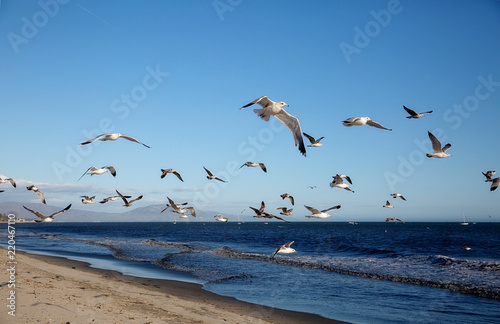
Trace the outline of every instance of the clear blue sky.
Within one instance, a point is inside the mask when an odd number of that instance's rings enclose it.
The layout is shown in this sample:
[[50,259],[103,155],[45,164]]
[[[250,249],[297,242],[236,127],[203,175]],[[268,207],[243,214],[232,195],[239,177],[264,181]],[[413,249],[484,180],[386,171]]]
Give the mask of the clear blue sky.
[[[500,118],[500,1],[205,1],[26,1],[2,0],[0,4],[0,77],[2,124],[2,157],[0,175],[14,178],[19,184],[18,189],[0,183],[0,201],[39,202],[38,197],[24,187],[35,183],[44,191],[49,205],[64,206],[69,203],[83,210],[119,212],[127,210],[118,203],[81,205],[79,195],[96,195],[98,200],[114,193],[115,189],[134,196],[145,195],[134,207],[166,203],[166,195],[179,202],[187,201],[197,209],[232,214],[252,215],[248,208],[265,200],[271,213],[281,206],[292,207],[279,196],[287,191],[296,199],[292,220],[305,221],[306,205],[324,209],[341,203],[342,209],[331,212],[338,221],[358,220],[379,221],[391,216],[412,220],[460,221],[464,211],[471,221],[499,220],[500,191],[490,192],[480,172],[500,169],[500,146],[496,126]],[[241,111],[237,108],[263,95],[288,104],[287,111],[299,119],[303,130],[315,137],[325,136],[322,148],[309,148],[305,158],[294,148],[292,135],[272,118],[270,124],[259,119],[250,108]],[[77,146],[89,137],[111,131],[130,135],[151,146],[151,150],[126,140]],[[431,151],[427,130],[452,146],[449,159],[428,159],[424,154]],[[353,116],[368,116],[394,131],[386,131],[367,126],[346,128],[340,121]],[[114,165],[119,173],[115,179],[108,174],[78,179],[88,166]],[[328,186],[336,172],[351,176],[353,193]],[[402,104],[419,111],[435,111],[418,120],[408,120]],[[160,180],[160,168],[174,168],[182,174],[184,184],[171,175]],[[229,181],[228,185],[207,180],[203,166]],[[258,168],[237,168],[248,160],[266,163],[267,175]],[[406,202],[388,195],[398,191],[408,198]],[[392,210],[381,207],[388,199],[396,206]]]

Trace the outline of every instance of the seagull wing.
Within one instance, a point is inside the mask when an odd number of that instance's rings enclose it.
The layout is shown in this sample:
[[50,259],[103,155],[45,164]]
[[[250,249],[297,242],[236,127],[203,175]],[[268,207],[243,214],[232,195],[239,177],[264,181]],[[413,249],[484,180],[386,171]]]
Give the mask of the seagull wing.
[[274,218],[279,219],[277,220],[281,220],[285,222],[290,223],[290,222],[282,218],[281,217],[266,213],[267,214],[273,217]]
[[259,210],[259,213],[263,213],[265,209],[266,206],[265,205],[264,201],[261,201],[261,206]]
[[295,241],[290,241],[292,242],[289,242],[283,245],[283,247],[288,248],[292,247],[291,246],[294,242]]
[[43,220],[44,219],[48,217],[36,211],[30,209],[23,205],[24,208],[30,212],[34,214]]
[[194,208],[192,207],[186,207],[186,209],[190,211],[191,215],[194,217],[196,217],[196,213]]
[[143,143],[132,137],[124,135],[119,136],[122,137],[123,137],[123,138],[128,140],[131,141],[141,144],[146,147],[149,148],[150,148],[149,146]]
[[319,214],[321,213],[318,209],[304,205],[304,207],[308,209],[311,213],[315,214]]
[[304,132],[303,131],[303,135],[309,140],[311,144],[315,143],[317,141],[314,139],[315,138],[309,135]]
[[79,145],[85,145],[93,142],[109,134],[102,134],[100,135],[99,135],[96,137],[92,139],[88,140],[85,142],[80,143]]
[[497,188],[500,184],[500,178],[496,178],[492,180],[492,184],[490,188],[490,191],[493,191],[497,189]]
[[102,168],[104,168],[108,169],[110,173],[111,173],[113,177],[116,177],[116,169],[112,166],[105,166]]
[[181,181],[184,182],[181,176],[178,172],[174,170],[172,173]]
[[226,183],[228,182],[217,177],[213,178],[215,179],[222,182]]
[[288,197],[290,200],[292,205],[294,205],[294,200],[293,196],[289,195]]
[[15,187],[17,186],[15,182],[12,178],[7,178],[9,179],[5,179],[8,180],[14,188]]
[[209,176],[213,176],[213,175],[207,168],[203,167]]
[[125,197],[126,196],[124,196],[115,189],[115,190],[117,193],[122,199],[126,205],[129,204],[129,203]]
[[320,211],[323,212],[327,212],[333,210],[342,208],[341,207],[341,205],[336,205],[338,206],[334,206],[327,209]]
[[267,171],[266,167],[264,163],[259,163],[259,165],[263,171],[267,173]]
[[410,109],[403,105],[403,108],[412,116],[416,116],[417,114],[414,110]]
[[431,141],[434,154],[442,151],[441,144],[439,140],[430,132],[428,130],[428,135]]
[[352,182],[349,176],[346,175],[345,177],[347,181],[351,184],[352,184]]
[[82,176],[76,181],[79,181],[82,177],[88,173],[88,171],[92,169],[93,167],[94,169],[93,165],[92,167],[90,167],[86,170],[84,174],[82,174]]
[[128,203],[131,204],[134,202],[139,200],[143,198],[143,195],[141,195],[135,199],[132,200]]
[[36,190],[35,192],[40,198],[43,204],[47,204],[46,203],[43,192],[39,191],[41,190]]
[[53,217],[57,215],[66,211],[71,208],[72,204],[69,204],[67,207],[62,210],[61,210],[50,215],[49,217]]
[[294,138],[295,146],[299,145],[298,146],[300,152],[306,157],[306,150],[303,142],[302,133],[301,129],[300,124],[297,118],[291,115],[283,109],[278,113],[274,115],[274,116],[286,126],[291,132]]
[[264,108],[265,107],[269,105],[269,104],[273,104],[273,103],[267,96],[263,96],[241,107],[240,109],[246,108],[252,105],[257,103],[258,104]]
[[443,152],[446,152],[450,147],[451,149],[451,144],[449,143],[445,145],[442,149]]
[[367,122],[368,125],[378,128],[386,130],[392,131],[392,129],[389,129],[374,121],[370,119]]

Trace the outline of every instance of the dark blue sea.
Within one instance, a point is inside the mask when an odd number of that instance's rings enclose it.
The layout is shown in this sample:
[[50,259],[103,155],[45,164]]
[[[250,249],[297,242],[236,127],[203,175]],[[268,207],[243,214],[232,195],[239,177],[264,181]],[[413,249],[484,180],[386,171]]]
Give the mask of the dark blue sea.
[[[187,222],[171,223],[70,223],[57,222],[16,224],[16,248],[34,253],[54,255],[89,262],[95,267],[110,269],[137,276],[181,280],[202,284],[205,289],[221,295],[232,296],[241,300],[274,307],[318,314],[330,318],[356,323],[500,323],[500,223],[481,223],[464,226],[457,223],[362,223],[354,225],[334,222],[252,223]],[[276,247],[293,240],[297,253],[271,256]]]

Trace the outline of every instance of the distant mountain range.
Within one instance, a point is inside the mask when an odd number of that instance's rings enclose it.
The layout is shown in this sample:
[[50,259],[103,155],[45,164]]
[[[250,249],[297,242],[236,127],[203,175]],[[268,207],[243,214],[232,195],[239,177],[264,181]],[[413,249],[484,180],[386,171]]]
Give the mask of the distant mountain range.
[[[180,214],[172,213],[170,208],[161,214],[160,211],[166,206],[163,204],[140,207],[120,213],[99,212],[82,210],[77,208],[73,205],[71,209],[55,217],[58,222],[94,222],[98,221],[105,222],[167,222],[179,220]],[[67,206],[49,206],[39,203],[2,202],[0,205],[0,213],[5,214],[15,214],[17,218],[23,218],[27,220],[34,220],[36,216],[23,208],[23,205],[31,209],[39,212],[45,215],[49,215],[62,209]],[[196,218],[189,216],[189,221],[215,221],[214,217],[218,212],[208,211],[196,210]],[[231,215],[223,215],[233,221],[237,220],[237,216]]]

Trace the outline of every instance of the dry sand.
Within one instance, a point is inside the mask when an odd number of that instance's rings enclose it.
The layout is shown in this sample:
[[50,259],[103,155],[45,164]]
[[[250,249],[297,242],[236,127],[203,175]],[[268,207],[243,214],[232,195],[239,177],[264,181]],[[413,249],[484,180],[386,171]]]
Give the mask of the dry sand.
[[87,263],[68,260],[64,258],[28,254],[17,251],[15,259],[15,318],[7,313],[11,288],[9,288],[9,267],[13,265],[8,263],[7,250],[0,249],[0,259],[4,269],[0,275],[0,296],[3,304],[0,310],[0,323],[10,324],[56,323],[181,323],[285,323],[289,324],[300,323],[342,323],[315,315],[266,307],[239,301],[233,298],[220,296],[203,290],[201,285],[175,281],[132,277],[113,271],[90,268]]

